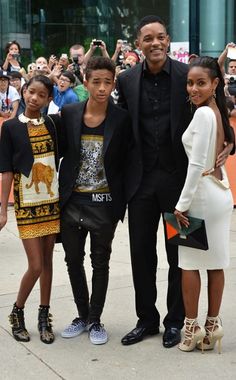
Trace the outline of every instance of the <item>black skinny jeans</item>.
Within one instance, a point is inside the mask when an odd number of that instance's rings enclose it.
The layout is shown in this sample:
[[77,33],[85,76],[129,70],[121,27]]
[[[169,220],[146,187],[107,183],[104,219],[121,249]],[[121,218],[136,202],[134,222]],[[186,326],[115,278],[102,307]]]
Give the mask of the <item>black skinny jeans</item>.
[[[65,251],[65,258],[75,303],[76,303],[78,311],[80,317],[91,322],[100,322],[100,317],[102,313],[105,302],[109,276],[109,262],[111,251],[112,242],[116,228],[116,224],[112,222],[109,205],[82,205],[78,206],[79,218],[79,224],[75,225],[75,223],[69,221],[66,213],[66,209],[62,212],[61,221],[61,234],[63,247]],[[91,262],[93,270],[92,279],[92,291],[89,303],[89,295],[85,270],[84,268],[85,244],[88,233],[90,233],[90,238]]]

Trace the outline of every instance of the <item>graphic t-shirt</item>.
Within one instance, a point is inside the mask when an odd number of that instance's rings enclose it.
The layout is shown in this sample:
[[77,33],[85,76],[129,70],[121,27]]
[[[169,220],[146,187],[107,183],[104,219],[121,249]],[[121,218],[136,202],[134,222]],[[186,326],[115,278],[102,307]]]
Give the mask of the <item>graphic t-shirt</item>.
[[104,166],[103,155],[104,126],[104,125],[104,120],[100,125],[94,128],[89,128],[83,122],[81,140],[80,157],[79,172],[76,181],[74,190],[80,194],[81,199],[91,202],[109,202],[112,200],[108,185]]

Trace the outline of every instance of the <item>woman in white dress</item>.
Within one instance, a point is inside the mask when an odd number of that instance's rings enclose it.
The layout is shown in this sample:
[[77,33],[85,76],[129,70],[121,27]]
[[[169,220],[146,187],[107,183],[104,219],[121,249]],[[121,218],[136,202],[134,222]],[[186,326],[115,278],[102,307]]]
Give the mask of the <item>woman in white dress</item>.
[[[224,285],[224,269],[229,265],[229,238],[230,222],[233,206],[232,197],[224,167],[217,165],[216,158],[223,149],[226,142],[231,143],[233,139],[230,128],[224,93],[224,81],[216,59],[209,57],[201,57],[195,59],[190,66],[187,82],[187,88],[190,100],[197,108],[191,123],[183,135],[182,139],[189,162],[187,174],[184,186],[176,207],[175,214],[179,223],[188,226],[188,215],[205,219],[209,250],[205,251],[179,246],[179,266],[182,270],[182,287],[186,318],[185,319],[185,335],[183,340],[179,345],[179,349],[183,351],[192,351],[195,347],[206,350],[213,349],[217,340],[219,344],[218,348],[220,353],[221,348],[220,344],[223,333],[219,313]],[[204,328],[199,326],[197,321],[199,297],[201,288],[200,269],[207,269],[208,281],[208,311]]]

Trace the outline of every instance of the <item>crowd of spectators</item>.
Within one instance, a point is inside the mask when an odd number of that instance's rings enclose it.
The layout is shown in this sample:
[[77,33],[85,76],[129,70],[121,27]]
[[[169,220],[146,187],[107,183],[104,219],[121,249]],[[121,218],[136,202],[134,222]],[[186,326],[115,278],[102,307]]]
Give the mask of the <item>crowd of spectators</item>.
[[[64,53],[59,56],[53,55],[48,58],[42,56],[38,57],[25,68],[21,65],[21,57],[22,51],[21,47],[17,41],[12,41],[7,44],[5,48],[5,53],[6,57],[0,65],[0,117],[2,122],[8,118],[12,118],[18,115],[24,111],[24,84],[36,75],[44,75],[50,78],[54,84],[53,98],[48,108],[41,111],[45,113],[55,113],[59,112],[64,104],[82,101],[88,99],[88,93],[83,84],[84,70],[89,59],[94,54],[99,54],[105,57],[110,57],[105,42],[101,40],[93,39],[87,52],[82,45],[76,44],[70,47],[68,54]],[[138,63],[142,58],[141,52],[134,48],[127,41],[119,40],[118,39],[115,50],[111,58],[116,63],[117,69],[117,75],[122,71],[127,69]]]
[[[5,58],[0,65],[0,120],[14,117],[24,111],[24,84],[33,76],[41,74],[50,78],[54,84],[53,99],[48,108],[42,111],[46,113],[55,113],[59,112],[64,104],[82,101],[88,99],[88,93],[83,84],[84,70],[89,59],[94,54],[99,54],[105,57],[110,57],[106,46],[105,42],[101,40],[93,39],[87,52],[81,44],[76,44],[70,47],[68,53],[64,53],[59,56],[53,55],[48,58],[42,56],[37,58],[25,68],[21,65],[21,57],[22,51],[21,47],[17,41],[8,42],[5,48]],[[235,44],[228,43],[218,59],[221,68],[225,78],[225,93],[227,97],[227,102],[230,115],[235,117],[236,113],[235,97],[236,95],[236,59],[232,59],[226,64],[229,48],[235,48]],[[116,63],[116,77],[121,72],[130,68],[142,61],[144,57],[141,51],[131,45],[128,41],[119,39],[118,38],[114,52],[110,58]],[[192,53],[189,57],[189,62],[198,56]],[[112,95],[116,102],[116,90]]]

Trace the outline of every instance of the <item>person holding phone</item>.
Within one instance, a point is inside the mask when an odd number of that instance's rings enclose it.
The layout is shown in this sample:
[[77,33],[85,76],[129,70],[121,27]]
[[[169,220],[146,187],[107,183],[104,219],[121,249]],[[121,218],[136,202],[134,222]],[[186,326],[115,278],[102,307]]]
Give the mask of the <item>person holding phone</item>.
[[7,43],[5,47],[6,57],[2,67],[3,70],[9,72],[14,71],[18,71],[22,73],[25,73],[25,71],[20,61],[21,49],[20,44],[16,41],[15,40]]
[[67,54],[66,53],[62,53],[59,59],[58,63],[61,67],[63,72],[66,71],[69,64],[69,59]]
[[111,58],[110,57],[107,51],[105,42],[99,39],[93,39],[90,44],[90,48],[89,49],[86,53],[84,59],[84,64],[86,65],[88,61],[94,53],[97,47],[98,48],[99,48],[103,57],[107,58]]

